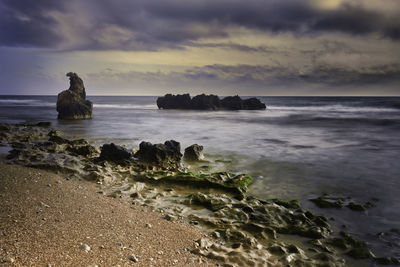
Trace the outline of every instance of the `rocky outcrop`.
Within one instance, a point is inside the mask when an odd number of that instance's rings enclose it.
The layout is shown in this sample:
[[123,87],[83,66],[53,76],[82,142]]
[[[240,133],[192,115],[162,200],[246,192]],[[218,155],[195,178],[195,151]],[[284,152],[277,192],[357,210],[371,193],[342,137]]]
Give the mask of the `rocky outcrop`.
[[187,161],[198,161],[204,159],[203,150],[203,146],[196,144],[194,144],[186,148],[185,147],[184,158]]
[[157,100],[157,104],[158,108],[169,109],[190,109],[191,103],[191,98],[189,94],[177,95],[167,94],[163,97],[159,97]]
[[129,160],[132,156],[131,153],[124,148],[113,143],[109,144],[104,144],[101,149],[100,159],[102,160],[106,160],[116,162],[125,160]]
[[221,104],[224,109],[233,110],[240,110],[244,109],[243,100],[237,95],[235,96],[228,96],[221,100]]
[[259,110],[266,109],[266,105],[259,100],[260,99],[254,98],[251,98],[243,100],[244,109],[251,110]]
[[191,109],[202,110],[216,110],[220,108],[220,100],[218,96],[214,95],[210,95],[200,94],[202,95],[198,95],[192,98],[191,103]]
[[70,80],[70,85],[69,89],[62,92],[58,95],[57,103],[58,119],[90,119],[92,116],[92,112],[93,106],[92,102],[86,99],[86,94],[84,85],[82,80],[76,73],[70,72],[66,75]]
[[227,110],[259,110],[266,109],[266,105],[256,98],[251,98],[243,100],[238,95],[234,96],[230,96],[223,98],[221,101],[218,96],[214,95],[208,95],[202,94],[191,98],[189,94],[177,95],[167,94],[163,97],[159,97],[157,100],[157,105],[159,109],[179,109],[202,110],[218,110],[222,109]]
[[169,169],[177,168],[180,166],[180,162],[182,157],[180,150],[180,143],[172,140],[166,142],[163,144],[152,144],[149,142],[141,142],[139,147],[139,151],[134,155],[143,163],[152,166]]

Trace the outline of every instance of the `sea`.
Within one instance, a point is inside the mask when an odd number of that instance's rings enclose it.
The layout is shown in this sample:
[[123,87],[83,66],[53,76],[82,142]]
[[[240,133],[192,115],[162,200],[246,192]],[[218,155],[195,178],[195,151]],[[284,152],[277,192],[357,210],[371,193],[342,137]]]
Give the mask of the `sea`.
[[[92,120],[57,121],[56,96],[0,96],[0,122],[17,123],[35,123],[41,121],[51,121],[53,127],[60,129],[70,138],[85,138],[98,146],[111,142],[136,149],[141,141],[160,143],[172,139],[180,142],[182,148],[195,144],[203,145],[206,157],[213,161],[224,162],[223,168],[228,171],[251,174],[255,179],[249,190],[250,194],[262,199],[279,198],[287,200],[298,199],[303,207],[315,213],[327,216],[334,227],[352,234],[368,242],[373,251],[380,255],[400,255],[400,234],[395,235],[382,233],[396,233],[394,229],[400,227],[400,97],[257,97],[268,106],[266,110],[248,111],[213,111],[159,110],[156,105],[157,96],[88,96],[94,104]],[[375,206],[362,213],[348,209],[320,209],[308,200],[323,194],[351,198],[353,202],[362,203],[371,202]]]

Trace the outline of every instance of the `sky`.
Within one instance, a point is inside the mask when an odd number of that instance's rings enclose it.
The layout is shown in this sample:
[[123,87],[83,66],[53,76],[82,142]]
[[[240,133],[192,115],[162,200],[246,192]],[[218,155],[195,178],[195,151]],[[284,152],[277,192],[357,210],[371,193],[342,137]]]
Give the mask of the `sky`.
[[392,0],[84,0],[0,0],[0,94],[26,94],[55,95],[69,87],[66,72],[74,71],[83,78],[88,95],[162,95],[168,93],[210,93],[222,95],[400,95],[400,0]]

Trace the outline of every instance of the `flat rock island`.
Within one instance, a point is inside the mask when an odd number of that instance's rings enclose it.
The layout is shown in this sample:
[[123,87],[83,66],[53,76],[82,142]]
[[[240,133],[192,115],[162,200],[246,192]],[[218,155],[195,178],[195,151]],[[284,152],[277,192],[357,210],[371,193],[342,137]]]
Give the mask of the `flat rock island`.
[[221,99],[216,95],[204,95],[206,94],[197,95],[191,99],[190,94],[175,95],[167,94],[163,97],[159,97],[157,100],[157,105],[159,109],[177,109],[200,110],[261,110],[266,109],[266,105],[256,98],[243,99],[237,95],[235,96],[229,96]]

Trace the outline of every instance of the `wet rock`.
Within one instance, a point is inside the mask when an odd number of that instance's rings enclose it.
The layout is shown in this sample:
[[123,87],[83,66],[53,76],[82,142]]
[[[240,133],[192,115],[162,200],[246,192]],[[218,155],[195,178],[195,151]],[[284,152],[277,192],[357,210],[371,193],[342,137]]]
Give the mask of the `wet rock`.
[[159,109],[190,109],[191,103],[191,98],[189,94],[177,95],[167,94],[163,97],[159,97],[157,100],[157,105]]
[[50,122],[39,122],[33,126],[44,127],[50,127],[52,123]]
[[194,144],[186,148],[185,147],[184,158],[187,161],[198,161],[204,159],[203,150],[203,146],[196,144]]
[[216,110],[220,108],[220,101],[217,95],[208,95],[202,94],[194,97],[193,98],[191,101],[191,109],[200,110]]
[[374,257],[374,256],[371,252],[371,251],[366,248],[353,248],[346,254],[355,259],[366,259]]
[[349,246],[356,247],[365,247],[367,245],[366,242],[359,240],[359,239],[352,236],[345,232],[341,231],[340,234]]
[[67,147],[67,150],[75,154],[86,157],[89,157],[93,155],[97,155],[98,151],[97,150],[94,146],[89,145],[77,146],[72,145]]
[[322,196],[314,199],[310,199],[310,201],[311,201],[319,207],[322,208],[342,208],[343,206],[343,199],[339,198],[330,198]]
[[205,207],[213,211],[217,211],[225,207],[229,202],[230,201],[226,198],[211,194],[207,195],[202,193],[195,193],[190,196],[189,201],[190,204],[200,205]]
[[273,245],[268,248],[268,251],[273,254],[276,255],[282,256],[283,255],[287,254],[287,252],[285,248],[284,247],[277,244],[275,245]]
[[120,146],[113,143],[109,144],[104,144],[101,149],[100,159],[103,160],[111,161],[116,162],[125,160],[129,160],[132,156],[130,152],[129,152],[124,148]]
[[205,110],[217,110],[221,109],[236,110],[240,110],[244,109],[253,110],[265,109],[267,107],[260,100],[256,98],[252,98],[243,100],[238,96],[230,96],[220,100],[218,96],[214,95],[207,95],[203,94],[194,96],[196,97],[191,98],[189,94],[177,95],[167,94],[163,97],[159,97],[157,100],[157,105],[159,109],[182,109]]
[[351,202],[346,206],[350,209],[356,211],[365,211],[366,209],[363,205],[352,202]]
[[201,174],[181,172],[177,171],[172,173],[160,172],[149,172],[143,175],[139,174],[134,178],[138,181],[155,184],[167,184],[182,185],[187,187],[196,188],[217,189],[226,192],[233,193],[236,198],[242,199],[249,185],[252,183],[253,179],[251,176],[244,174],[234,174],[223,172],[207,174]]
[[61,132],[57,130],[53,130],[49,131],[47,135],[50,137],[57,136],[61,136]]
[[70,72],[66,74],[70,81],[70,85],[69,89],[62,92],[58,95],[57,103],[58,119],[88,119],[92,117],[93,103],[86,99],[86,94],[84,85],[82,80],[76,73]]
[[69,140],[57,135],[52,135],[54,136],[50,136],[49,141],[52,142],[53,142],[60,145],[65,144],[70,144],[70,141]]
[[141,142],[139,147],[139,151],[135,155],[141,162],[145,164],[162,168],[171,169],[179,167],[182,156],[180,149],[180,143],[172,140],[166,142],[163,144],[152,144],[149,142]]
[[243,102],[244,109],[251,110],[259,110],[266,109],[266,105],[259,100],[260,99],[254,98],[248,98],[250,99],[245,99]]
[[244,109],[243,100],[237,95],[235,96],[230,96],[226,97],[221,100],[221,105],[224,109],[233,110],[240,110]]
[[391,258],[387,257],[379,257],[381,258],[376,258],[374,259],[377,264],[384,265],[390,265],[394,263],[392,261]]
[[272,199],[273,202],[286,208],[288,208],[295,209],[300,207],[298,200],[285,201],[280,199],[275,198],[277,199]]

